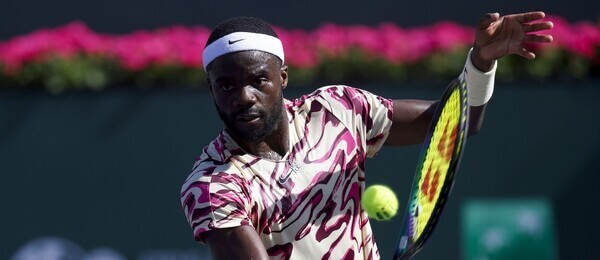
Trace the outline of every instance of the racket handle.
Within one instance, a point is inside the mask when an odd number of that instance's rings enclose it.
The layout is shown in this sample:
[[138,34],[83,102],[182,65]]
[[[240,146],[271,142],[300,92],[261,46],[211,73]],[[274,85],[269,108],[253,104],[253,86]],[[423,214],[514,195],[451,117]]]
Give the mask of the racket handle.
[[398,247],[393,258],[393,259],[398,260],[408,260],[412,258],[412,254],[408,253],[407,247],[408,245],[408,236],[402,236],[398,245]]

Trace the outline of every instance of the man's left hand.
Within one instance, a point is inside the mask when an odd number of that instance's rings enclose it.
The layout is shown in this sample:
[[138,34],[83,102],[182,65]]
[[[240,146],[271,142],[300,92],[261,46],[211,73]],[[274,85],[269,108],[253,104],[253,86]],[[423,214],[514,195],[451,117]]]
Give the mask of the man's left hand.
[[551,21],[538,21],[546,16],[543,12],[529,12],[527,13],[513,14],[500,17],[499,13],[491,13],[484,16],[480,21],[476,32],[472,55],[472,61],[475,66],[482,71],[489,71],[495,60],[510,54],[516,54],[528,59],[535,59],[535,54],[524,47],[524,43],[548,43],[553,41],[552,35],[546,34],[535,34],[535,32],[550,29],[554,26]]

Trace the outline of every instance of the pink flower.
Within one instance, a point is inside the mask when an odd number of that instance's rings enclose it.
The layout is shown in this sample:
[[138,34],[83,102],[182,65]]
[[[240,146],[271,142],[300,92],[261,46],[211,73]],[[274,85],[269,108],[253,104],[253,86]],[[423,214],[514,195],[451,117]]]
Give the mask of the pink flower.
[[[201,68],[203,47],[210,33],[206,27],[192,27],[176,26],[149,31],[142,30],[123,35],[111,35],[96,33],[81,22],[76,21],[54,29],[41,29],[4,41],[0,41],[0,60],[5,73],[12,75],[19,72],[23,65],[55,57],[66,59],[79,55],[90,55],[113,58],[124,68],[131,71],[140,71],[152,66],[181,66],[187,68]],[[356,49],[369,57],[382,58],[391,63],[415,63],[435,53],[446,53],[471,46],[474,36],[474,29],[445,21],[426,27],[402,28],[394,24],[384,23],[376,27],[372,27],[361,25],[345,26],[327,23],[312,31],[275,28],[284,46],[286,54],[286,64],[300,68],[313,68],[325,59],[341,58]],[[600,26],[587,22],[572,24],[559,17],[550,16],[545,19],[553,21],[555,25],[551,32],[555,40],[552,44],[535,44],[530,47],[534,50],[553,49],[565,49],[568,53],[599,61],[597,50],[600,46]]]
[[389,23],[385,23],[380,25],[378,29],[380,35],[380,39],[382,43],[382,48],[381,52],[382,56],[392,63],[401,63],[406,61],[408,54],[409,50],[406,44],[409,39],[408,39],[406,31],[399,27],[393,24]]
[[4,43],[2,49],[1,61],[5,64],[7,73],[12,74],[17,73],[21,66],[25,63],[39,58],[44,55],[47,51],[51,49],[52,40],[52,35],[50,31],[46,29],[40,29],[30,34],[16,37]]
[[598,59],[598,55],[595,50],[600,46],[600,27],[587,22],[581,22],[574,25],[569,24],[565,19],[555,16],[550,16],[545,19],[554,22],[554,27],[550,33],[553,34],[554,42],[545,46],[545,48],[563,48],[572,53],[578,55],[591,59]]
[[175,26],[169,31],[170,45],[176,62],[181,63],[184,67],[193,68],[198,68],[202,67],[202,51],[210,33],[208,29],[201,27],[193,28],[189,29],[181,26]]
[[368,54],[375,55],[381,54],[384,48],[385,44],[380,38],[381,34],[378,30],[370,27],[364,26],[351,26],[347,28],[347,32],[349,43],[352,48],[357,48],[362,50]]
[[302,68],[308,68],[316,66],[319,61],[315,43],[309,33],[301,30],[284,30],[275,26],[275,29],[284,47],[285,53],[285,63],[292,66]]
[[433,26],[430,30],[431,35],[432,43],[435,49],[439,51],[453,51],[457,48],[464,48],[471,45],[474,40],[474,29],[466,27],[460,26],[458,24],[450,22],[439,22]]
[[329,23],[322,26],[316,30],[312,33],[312,37],[315,43],[316,47],[318,51],[323,51],[327,55],[333,57],[337,57],[343,54],[349,49],[350,45],[347,32],[343,27],[333,24]]

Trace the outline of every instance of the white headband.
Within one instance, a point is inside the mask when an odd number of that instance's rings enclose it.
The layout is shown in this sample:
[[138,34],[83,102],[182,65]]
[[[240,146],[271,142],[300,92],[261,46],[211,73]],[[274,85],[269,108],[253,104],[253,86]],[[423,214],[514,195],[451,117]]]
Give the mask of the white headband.
[[250,50],[254,50],[263,51],[274,55],[281,59],[282,63],[284,60],[284,54],[282,42],[278,38],[265,34],[246,32],[236,32],[224,36],[218,39],[207,46],[206,47],[203,52],[203,62],[204,70],[206,71],[208,65],[214,60],[220,56],[234,52]]

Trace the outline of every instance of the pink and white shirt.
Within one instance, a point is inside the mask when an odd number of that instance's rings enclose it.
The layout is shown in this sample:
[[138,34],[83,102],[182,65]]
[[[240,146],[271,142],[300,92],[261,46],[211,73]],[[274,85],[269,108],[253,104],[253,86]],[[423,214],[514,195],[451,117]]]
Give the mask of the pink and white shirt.
[[285,100],[289,123],[289,138],[290,150],[282,160],[277,161],[260,158],[244,152],[224,129],[203,151],[181,190],[181,203],[196,240],[203,242],[203,234],[211,230],[249,225],[255,229],[272,259],[378,259],[379,255],[366,212],[361,208],[360,200],[365,184],[364,164],[367,157],[373,157],[387,138],[392,122],[392,101],[372,94],[366,91],[345,86],[327,86],[293,101]]

